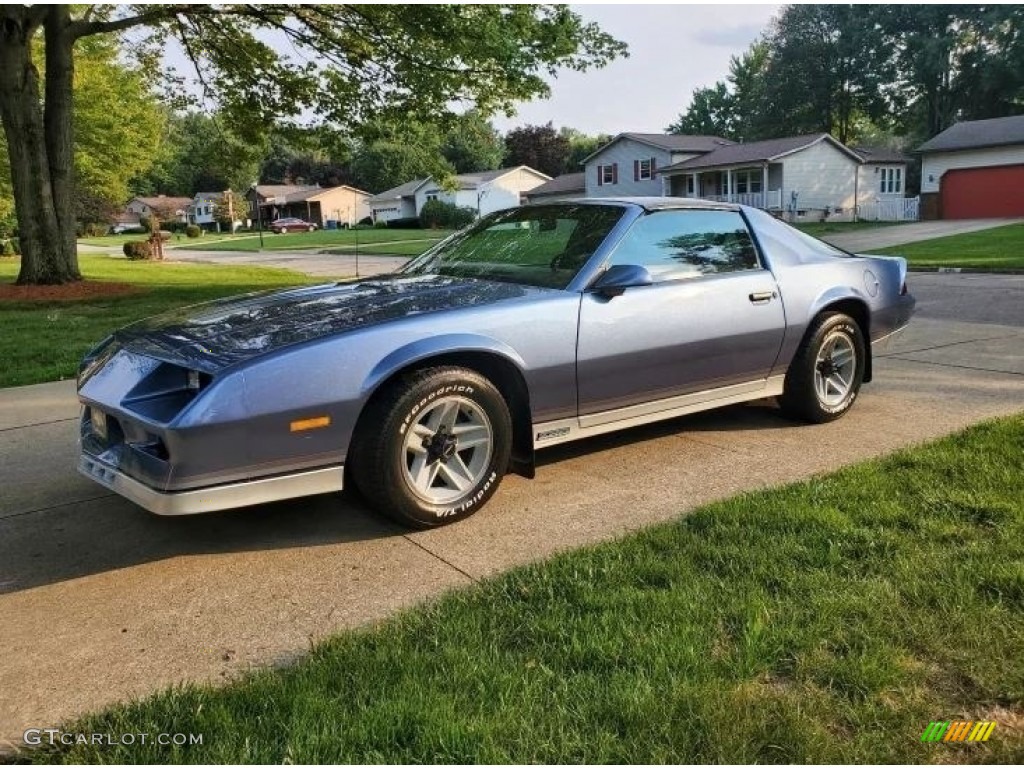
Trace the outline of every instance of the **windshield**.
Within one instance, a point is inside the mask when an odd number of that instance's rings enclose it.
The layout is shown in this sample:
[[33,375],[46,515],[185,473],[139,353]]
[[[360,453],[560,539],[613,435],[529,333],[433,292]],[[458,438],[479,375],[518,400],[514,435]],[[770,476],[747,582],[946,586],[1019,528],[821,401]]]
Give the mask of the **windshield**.
[[551,204],[508,209],[486,216],[474,225],[452,236],[407,265],[400,273],[410,275],[433,274],[491,280],[543,287],[564,289],[606,237],[625,212],[624,207],[604,205]]

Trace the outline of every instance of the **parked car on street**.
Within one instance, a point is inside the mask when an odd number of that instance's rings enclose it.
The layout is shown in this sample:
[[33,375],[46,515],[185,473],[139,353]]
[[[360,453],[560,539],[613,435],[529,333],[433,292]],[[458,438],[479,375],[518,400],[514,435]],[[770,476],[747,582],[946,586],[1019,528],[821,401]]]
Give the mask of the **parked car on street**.
[[509,471],[533,477],[535,451],[557,444],[717,407],[774,396],[787,415],[814,424],[838,419],[850,409],[873,370],[872,350],[906,326],[914,308],[903,258],[846,254],[757,210],[728,204],[669,198],[624,198],[543,203],[494,213],[442,242],[392,275],[249,295],[179,310],[122,328],[84,359],[77,384],[82,405],[80,472],[157,514],[191,514],[339,490],[353,484],[373,506],[411,526],[432,527],[467,517],[485,505]]
[[271,231],[277,234],[292,232],[311,232],[317,229],[317,225],[298,218],[279,218],[270,223],[268,227]]

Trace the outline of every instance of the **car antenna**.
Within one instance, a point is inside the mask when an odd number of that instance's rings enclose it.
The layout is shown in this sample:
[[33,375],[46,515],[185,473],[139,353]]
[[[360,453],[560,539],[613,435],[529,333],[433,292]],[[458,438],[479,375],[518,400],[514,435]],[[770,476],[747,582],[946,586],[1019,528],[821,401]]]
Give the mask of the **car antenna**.
[[358,224],[355,227],[355,259],[356,279],[359,279],[359,233]]

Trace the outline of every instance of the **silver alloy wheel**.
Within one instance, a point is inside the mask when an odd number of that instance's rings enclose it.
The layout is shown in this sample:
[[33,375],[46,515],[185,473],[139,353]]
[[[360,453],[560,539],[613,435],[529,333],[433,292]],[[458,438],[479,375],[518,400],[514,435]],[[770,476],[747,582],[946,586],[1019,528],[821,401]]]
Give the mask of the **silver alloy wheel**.
[[490,464],[493,446],[493,431],[490,421],[482,408],[474,402],[463,397],[454,396],[440,398],[425,409],[407,431],[403,448],[403,465],[406,482],[414,493],[429,504],[450,505],[458,502],[471,493],[482,480]]
[[853,385],[857,367],[856,352],[852,339],[845,333],[833,330],[823,341],[816,357],[814,369],[814,386],[819,401],[823,406],[834,407],[841,405],[850,395]]

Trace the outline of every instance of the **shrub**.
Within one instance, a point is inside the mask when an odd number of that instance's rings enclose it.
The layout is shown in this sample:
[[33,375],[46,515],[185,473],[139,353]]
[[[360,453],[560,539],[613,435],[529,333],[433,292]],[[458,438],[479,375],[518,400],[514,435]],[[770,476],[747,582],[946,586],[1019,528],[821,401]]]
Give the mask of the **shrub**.
[[17,250],[14,242],[11,238],[0,242],[0,256],[12,257],[17,255]]
[[451,220],[447,226],[454,229],[460,229],[473,223],[477,217],[477,211],[469,206],[456,207],[456,208]]
[[373,225],[374,223],[370,216],[366,216],[357,222],[357,226],[362,226],[364,227]]
[[189,224],[189,225],[185,227],[185,233],[188,238],[198,238],[203,234],[203,230],[197,225],[193,224]]
[[124,243],[123,250],[126,257],[130,260],[146,260],[152,258],[152,249],[149,242],[140,240],[141,241],[128,241]]
[[143,215],[145,216],[140,217],[140,224],[145,232],[152,232],[155,221],[154,218],[148,215]]
[[374,222],[373,227],[377,229],[382,229],[388,227],[388,222],[384,220],[378,220]]
[[476,211],[468,207],[460,207],[448,202],[436,200],[428,200],[420,211],[419,222],[423,228],[460,228],[466,226],[476,219]]

